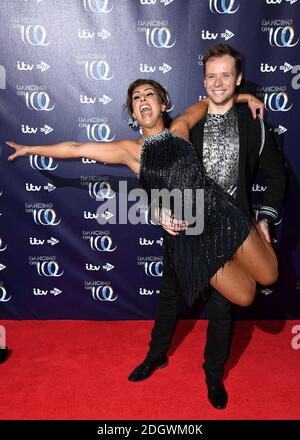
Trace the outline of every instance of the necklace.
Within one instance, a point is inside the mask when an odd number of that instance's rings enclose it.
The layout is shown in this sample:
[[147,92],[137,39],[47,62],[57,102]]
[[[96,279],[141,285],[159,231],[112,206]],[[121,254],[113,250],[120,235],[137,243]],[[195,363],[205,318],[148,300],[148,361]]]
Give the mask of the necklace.
[[159,132],[152,135],[146,136],[144,136],[144,143],[148,143],[159,140],[166,139],[169,135],[169,130],[165,128],[165,129]]

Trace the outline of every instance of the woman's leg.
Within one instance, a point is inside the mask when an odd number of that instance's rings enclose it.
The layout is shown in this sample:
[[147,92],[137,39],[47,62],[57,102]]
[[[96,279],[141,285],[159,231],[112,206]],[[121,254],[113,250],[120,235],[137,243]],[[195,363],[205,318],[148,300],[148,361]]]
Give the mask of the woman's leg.
[[244,271],[256,281],[263,285],[269,285],[275,282],[278,276],[278,264],[276,255],[271,245],[266,240],[263,234],[257,225],[251,232],[243,244],[239,248],[234,255],[234,261],[238,263],[244,270]]
[[230,260],[224,264],[224,266],[218,270],[210,280],[210,284],[221,294],[230,301],[235,304],[242,306],[247,306],[251,304],[254,298],[256,291],[256,283],[254,279],[246,273],[239,263],[234,260]]
[[230,301],[241,306],[246,306],[250,305],[254,298],[256,290],[256,282],[265,285],[273,284],[276,280],[278,275],[278,265],[275,253],[271,245],[266,240],[260,229],[256,226],[251,232],[247,238],[234,254],[233,259],[224,264],[210,280],[210,284],[226,298]]

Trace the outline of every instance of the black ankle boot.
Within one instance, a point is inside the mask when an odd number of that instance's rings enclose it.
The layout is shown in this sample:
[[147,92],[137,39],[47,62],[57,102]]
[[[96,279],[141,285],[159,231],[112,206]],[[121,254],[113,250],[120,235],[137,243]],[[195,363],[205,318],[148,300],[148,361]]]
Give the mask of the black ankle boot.
[[144,380],[151,376],[154,371],[158,368],[162,368],[166,366],[167,366],[168,361],[166,355],[162,355],[158,357],[152,357],[148,355],[143,362],[143,363],[136,367],[129,376],[128,379],[130,381],[136,382]]
[[210,374],[206,374],[206,381],[208,392],[208,399],[214,408],[219,409],[223,409],[227,406],[228,396],[221,377],[213,376],[208,375]]

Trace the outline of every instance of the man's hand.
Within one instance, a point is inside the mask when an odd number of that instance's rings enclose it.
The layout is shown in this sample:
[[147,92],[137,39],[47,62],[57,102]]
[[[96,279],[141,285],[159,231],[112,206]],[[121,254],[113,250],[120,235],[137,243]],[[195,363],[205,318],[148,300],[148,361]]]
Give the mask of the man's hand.
[[182,220],[178,220],[174,218],[170,209],[163,209],[165,208],[161,209],[157,217],[160,224],[162,225],[163,229],[171,235],[178,235],[180,231],[185,230],[187,229],[188,225],[187,221]]
[[268,221],[262,220],[259,223],[258,221],[258,226],[260,230],[264,236],[268,243],[271,243],[271,239],[270,235],[269,226],[267,222]]

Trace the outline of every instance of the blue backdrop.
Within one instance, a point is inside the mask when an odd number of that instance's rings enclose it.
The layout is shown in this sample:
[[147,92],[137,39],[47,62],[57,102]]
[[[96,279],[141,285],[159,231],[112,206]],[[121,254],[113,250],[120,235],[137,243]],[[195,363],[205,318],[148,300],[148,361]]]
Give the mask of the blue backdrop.
[[[300,0],[111,0],[1,0],[0,101],[1,129],[0,165],[0,319],[153,319],[162,269],[162,232],[159,226],[115,224],[99,225],[96,210],[103,201],[96,200],[98,191],[106,201],[124,201],[129,190],[139,186],[136,178],[126,167],[101,164],[86,159],[61,161],[35,156],[20,158],[12,163],[6,161],[11,151],[3,141],[10,140],[30,145],[49,144],[63,140],[98,141],[136,137],[122,114],[128,84],[139,77],[155,78],[169,90],[172,100],[171,115],[175,116],[205,94],[203,86],[202,58],[209,46],[226,41],[245,55],[244,87],[265,101],[266,119],[285,155],[289,174],[289,191],[275,231],[275,244],[280,262],[280,279],[276,285],[260,289],[256,304],[246,311],[238,310],[238,317],[257,318],[300,318],[300,289],[299,202],[300,151],[298,138],[300,71]],[[265,189],[264,182],[259,178],[253,186],[254,211],[260,202],[260,196]],[[202,316],[197,306],[192,312],[184,308],[182,316]],[[127,187],[119,188],[119,180],[126,181]]]

